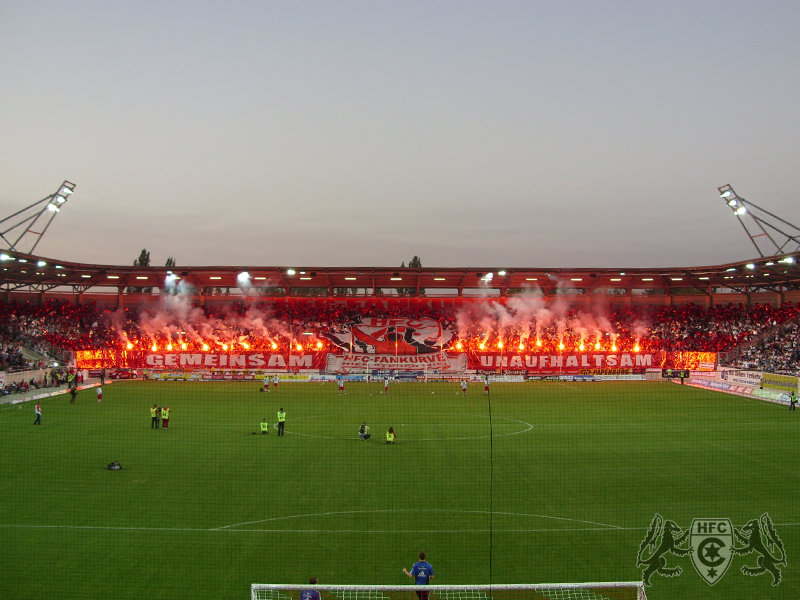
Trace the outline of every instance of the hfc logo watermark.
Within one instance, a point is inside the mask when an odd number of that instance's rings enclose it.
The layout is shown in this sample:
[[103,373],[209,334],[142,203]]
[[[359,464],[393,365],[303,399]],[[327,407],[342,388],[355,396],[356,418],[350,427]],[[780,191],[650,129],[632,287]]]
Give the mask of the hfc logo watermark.
[[744,575],[757,576],[768,573],[772,575],[772,586],[778,586],[781,580],[781,567],[786,567],[787,563],[783,545],[768,514],[764,513],[761,517],[752,519],[739,529],[735,528],[729,519],[715,518],[697,518],[693,520],[691,526],[685,530],[671,520],[665,519],[659,514],[655,514],[645,537],[641,542],[637,558],[637,566],[644,567],[642,574],[643,582],[649,586],[653,574],[669,577],[679,576],[683,571],[681,566],[668,566],[668,555],[682,557],[688,555],[701,578],[710,585],[716,584],[728,570],[735,556],[744,556],[756,553],[755,566],[743,565],[740,570]]

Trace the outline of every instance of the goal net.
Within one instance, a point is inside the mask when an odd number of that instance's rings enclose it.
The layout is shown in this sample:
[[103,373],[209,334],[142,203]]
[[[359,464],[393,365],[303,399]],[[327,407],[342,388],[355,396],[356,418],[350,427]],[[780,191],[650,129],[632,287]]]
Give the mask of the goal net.
[[252,584],[251,589],[251,600],[299,600],[303,590],[318,590],[321,600],[647,600],[642,582],[596,582],[591,583],[533,584],[503,585],[471,585],[457,586],[453,585],[401,586],[333,585],[317,585],[313,586],[269,584]]

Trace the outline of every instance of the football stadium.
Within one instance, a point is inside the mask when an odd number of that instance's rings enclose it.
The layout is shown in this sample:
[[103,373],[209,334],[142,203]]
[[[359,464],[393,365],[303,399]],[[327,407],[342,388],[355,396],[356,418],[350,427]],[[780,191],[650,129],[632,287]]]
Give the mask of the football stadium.
[[[795,407],[800,371],[800,251],[789,251],[721,265],[647,269],[264,266],[126,266],[75,263],[12,248],[2,253],[3,392],[0,413],[2,597],[11,599],[190,598],[304,598],[381,599],[522,598],[739,599],[800,597],[800,518],[797,514],[800,422]],[[36,210],[46,219],[76,188],[67,181]],[[719,190],[729,206],[736,193],[727,185]]]

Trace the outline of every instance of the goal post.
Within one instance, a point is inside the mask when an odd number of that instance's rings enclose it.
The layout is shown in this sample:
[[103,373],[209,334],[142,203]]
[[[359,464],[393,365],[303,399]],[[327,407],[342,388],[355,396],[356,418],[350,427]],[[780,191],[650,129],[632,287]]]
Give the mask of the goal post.
[[590,582],[585,583],[485,585],[434,585],[418,586],[414,585],[392,586],[366,585],[305,585],[251,584],[251,600],[299,600],[302,590],[318,590],[321,600],[594,600],[647,600],[643,582]]

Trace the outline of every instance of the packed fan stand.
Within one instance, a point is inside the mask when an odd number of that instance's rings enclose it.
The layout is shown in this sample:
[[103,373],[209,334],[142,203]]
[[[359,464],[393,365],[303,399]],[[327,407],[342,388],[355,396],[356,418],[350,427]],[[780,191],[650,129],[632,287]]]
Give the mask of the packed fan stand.
[[418,600],[421,594],[440,600],[543,600],[647,600],[644,584],[640,582],[591,582],[585,583],[494,585],[416,585],[394,586],[344,585],[304,585],[255,584],[251,585],[251,600],[297,600],[303,590],[313,589],[321,593],[322,597],[335,598],[342,600]]

